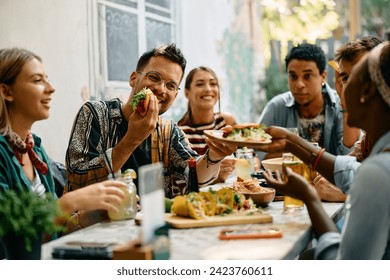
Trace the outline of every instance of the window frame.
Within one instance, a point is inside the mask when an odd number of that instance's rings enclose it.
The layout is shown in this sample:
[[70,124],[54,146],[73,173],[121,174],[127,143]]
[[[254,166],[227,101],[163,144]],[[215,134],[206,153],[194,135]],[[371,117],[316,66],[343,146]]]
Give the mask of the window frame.
[[[170,9],[149,3],[145,0],[128,0],[137,4],[137,8],[127,7],[109,0],[89,0],[87,3],[88,47],[89,73],[90,78],[89,87],[90,87],[91,99],[108,99],[120,94],[124,93],[128,95],[130,87],[128,81],[108,80],[108,74],[107,47],[106,22],[105,18],[99,15],[105,15],[105,10],[107,6],[137,15],[138,31],[138,36],[137,40],[138,48],[137,60],[147,49],[147,44],[146,23],[148,19],[155,20],[165,23],[170,24],[171,28],[171,35],[170,42],[174,42],[178,43],[178,12],[182,1],[170,0]],[[160,11],[170,14],[170,18],[165,17],[146,10],[148,7]]]

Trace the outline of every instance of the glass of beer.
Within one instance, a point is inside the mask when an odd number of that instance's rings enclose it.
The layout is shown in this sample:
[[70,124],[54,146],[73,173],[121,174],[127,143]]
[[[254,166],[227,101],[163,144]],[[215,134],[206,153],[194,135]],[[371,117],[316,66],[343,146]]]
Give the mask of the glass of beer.
[[[284,195],[284,212],[288,213],[292,213],[301,211],[304,207],[304,203],[303,201],[299,199],[293,198],[285,194]],[[306,169],[303,162],[299,160],[293,159],[295,160],[289,160],[283,161],[283,165],[284,167],[288,167],[292,169],[292,171],[303,176],[305,176],[305,169]],[[285,178],[287,178],[286,174],[284,174]]]

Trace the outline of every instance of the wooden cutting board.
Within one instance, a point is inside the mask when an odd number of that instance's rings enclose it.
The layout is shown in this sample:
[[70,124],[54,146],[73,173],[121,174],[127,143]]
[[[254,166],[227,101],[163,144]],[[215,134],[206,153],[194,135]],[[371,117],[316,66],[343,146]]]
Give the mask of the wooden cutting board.
[[[273,221],[272,217],[269,213],[256,211],[258,212],[244,211],[246,212],[238,212],[221,216],[211,216],[204,219],[200,220],[193,219],[176,216],[172,214],[166,214],[166,220],[169,225],[174,228],[181,229],[187,228],[208,227],[214,226],[233,225],[240,224],[263,223],[270,223]],[[137,215],[135,219],[136,224],[140,224],[142,219],[142,215]]]

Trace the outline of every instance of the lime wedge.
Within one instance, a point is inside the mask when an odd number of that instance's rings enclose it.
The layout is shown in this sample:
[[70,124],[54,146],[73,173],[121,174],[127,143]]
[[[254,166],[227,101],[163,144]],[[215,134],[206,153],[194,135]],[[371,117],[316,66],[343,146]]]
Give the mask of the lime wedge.
[[164,197],[165,209],[165,213],[169,213],[171,212],[171,208],[173,203],[173,199],[165,198]]

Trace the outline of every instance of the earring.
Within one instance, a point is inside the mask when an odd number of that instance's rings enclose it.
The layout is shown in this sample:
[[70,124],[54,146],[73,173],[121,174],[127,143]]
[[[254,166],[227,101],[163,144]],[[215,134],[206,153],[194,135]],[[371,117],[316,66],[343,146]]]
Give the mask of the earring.
[[362,96],[360,99],[360,103],[364,104],[365,102],[365,98]]

